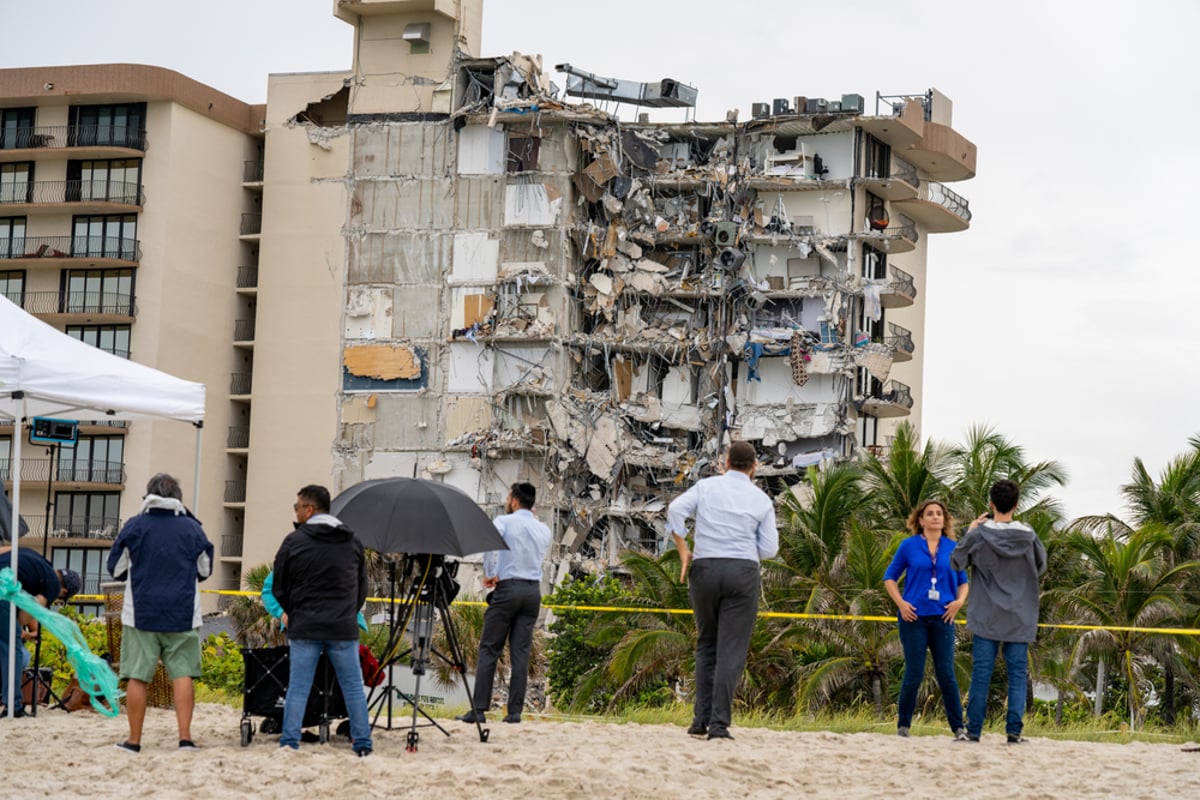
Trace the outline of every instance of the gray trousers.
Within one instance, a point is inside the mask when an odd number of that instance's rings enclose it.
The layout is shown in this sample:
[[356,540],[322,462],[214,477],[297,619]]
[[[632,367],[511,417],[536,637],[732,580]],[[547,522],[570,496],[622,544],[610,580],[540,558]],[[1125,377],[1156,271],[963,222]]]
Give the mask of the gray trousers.
[[708,726],[710,732],[724,732],[730,724],[733,698],[744,667],[757,614],[760,589],[760,568],[758,562],[744,559],[706,558],[693,562],[689,578],[689,595],[697,629],[697,641],[695,661],[695,699],[693,724]]
[[496,586],[485,614],[480,639],[473,704],[474,710],[481,715],[491,707],[496,664],[508,640],[511,672],[507,708],[508,714],[521,715],[526,693],[534,628],[540,608],[541,594],[539,581],[503,580]]

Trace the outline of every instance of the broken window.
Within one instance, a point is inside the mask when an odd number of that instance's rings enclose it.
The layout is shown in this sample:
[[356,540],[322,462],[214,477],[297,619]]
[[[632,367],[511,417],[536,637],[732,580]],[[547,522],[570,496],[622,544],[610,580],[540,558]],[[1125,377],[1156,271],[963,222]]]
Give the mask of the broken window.
[[758,328],[792,328],[803,327],[801,320],[802,316],[803,302],[800,298],[770,299],[756,311],[754,317],[754,326]]
[[883,252],[864,244],[863,249],[863,277],[867,279],[873,279],[880,280],[887,277],[887,255]]
[[868,134],[865,136],[864,149],[865,147],[863,170],[863,177],[870,178],[886,178],[890,177],[891,153],[890,146]]
[[539,137],[522,137],[510,136],[508,144],[507,172],[515,173],[538,170],[538,159],[541,141]]

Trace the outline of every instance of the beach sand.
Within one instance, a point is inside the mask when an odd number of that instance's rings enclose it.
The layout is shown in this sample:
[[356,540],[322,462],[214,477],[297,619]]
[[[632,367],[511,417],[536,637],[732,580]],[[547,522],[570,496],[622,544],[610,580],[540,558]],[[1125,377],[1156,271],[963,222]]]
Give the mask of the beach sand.
[[421,728],[418,752],[405,752],[406,717],[396,717],[393,730],[375,730],[375,754],[357,759],[344,738],[328,744],[304,744],[299,751],[279,750],[276,736],[258,734],[247,748],[240,745],[240,711],[226,706],[198,705],[192,728],[199,752],[179,752],[173,711],[149,709],[141,754],[130,754],[112,748],[127,735],[127,718],[41,708],[36,719],[0,720],[0,747],[9,765],[0,796],[31,798],[205,798],[288,797],[331,798],[454,797],[543,798],[793,798],[799,796],[839,798],[932,797],[959,798],[1194,798],[1200,796],[1200,752],[1186,752],[1182,745],[1082,743],[1033,738],[1028,744],[1009,746],[1001,735],[986,734],[980,744],[955,744],[949,735],[901,738],[889,733],[784,732],[733,727],[734,741],[692,739],[678,726],[566,721],[529,715],[519,726],[490,721],[491,741],[480,743],[474,727],[447,720],[448,738],[434,728]]

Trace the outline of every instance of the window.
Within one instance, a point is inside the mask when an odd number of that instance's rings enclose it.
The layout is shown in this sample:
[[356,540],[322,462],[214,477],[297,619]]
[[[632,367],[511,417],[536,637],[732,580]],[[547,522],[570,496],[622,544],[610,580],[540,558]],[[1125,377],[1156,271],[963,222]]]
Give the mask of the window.
[[27,203],[32,202],[32,190],[33,162],[15,162],[0,164],[0,203]]
[[78,537],[97,536],[114,537],[120,522],[119,516],[120,492],[55,492],[54,529]]
[[0,259],[8,259],[21,257],[25,255],[26,217],[0,217]]
[[127,260],[136,260],[137,214],[122,215],[90,216],[76,216],[73,221],[72,254],[76,256],[117,258]]
[[0,437],[0,481],[7,481],[12,479],[10,464],[12,452],[12,441],[11,437]]
[[[110,579],[106,567],[108,548],[54,547],[51,556],[52,565],[57,569],[69,568],[79,573],[82,579],[81,595],[101,595],[101,583]],[[89,603],[81,604],[71,603],[86,616],[99,616],[103,609],[103,603]]]
[[97,313],[116,314],[133,316],[133,269],[116,270],[70,270],[65,273],[65,292],[64,313]]
[[79,438],[75,445],[61,447],[58,458],[56,480],[74,482],[123,483],[123,456],[124,436],[85,436]]
[[875,279],[880,280],[887,277],[887,256],[884,252],[877,250],[869,245],[864,245],[863,250],[863,277],[867,279]]
[[98,200],[139,205],[140,201],[140,159],[117,159],[113,160],[73,160],[68,162],[66,196],[67,202],[92,201]]
[[540,146],[540,138],[534,137],[510,137],[508,147],[507,172],[512,173],[537,170]]
[[25,275],[24,271],[0,271],[0,294],[16,305],[24,308],[24,285]]
[[0,110],[0,149],[18,149],[32,147],[31,140],[33,135],[36,107],[10,108]]
[[864,177],[869,178],[890,178],[891,156],[890,146],[872,136],[866,135],[865,142]]
[[128,359],[130,355],[130,338],[131,328],[127,325],[93,325],[83,326],[67,325],[66,334],[111,354]]
[[75,106],[70,109],[68,138],[70,146],[88,146],[103,145],[145,150],[145,133],[146,103],[123,104],[84,106]]

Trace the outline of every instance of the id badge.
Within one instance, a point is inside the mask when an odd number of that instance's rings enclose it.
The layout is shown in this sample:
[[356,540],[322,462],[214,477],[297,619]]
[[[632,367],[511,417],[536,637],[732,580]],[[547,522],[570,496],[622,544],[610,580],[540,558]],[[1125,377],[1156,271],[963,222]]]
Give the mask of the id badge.
[[932,601],[938,601],[940,598],[940,594],[938,590],[932,587],[927,594],[928,599]]

